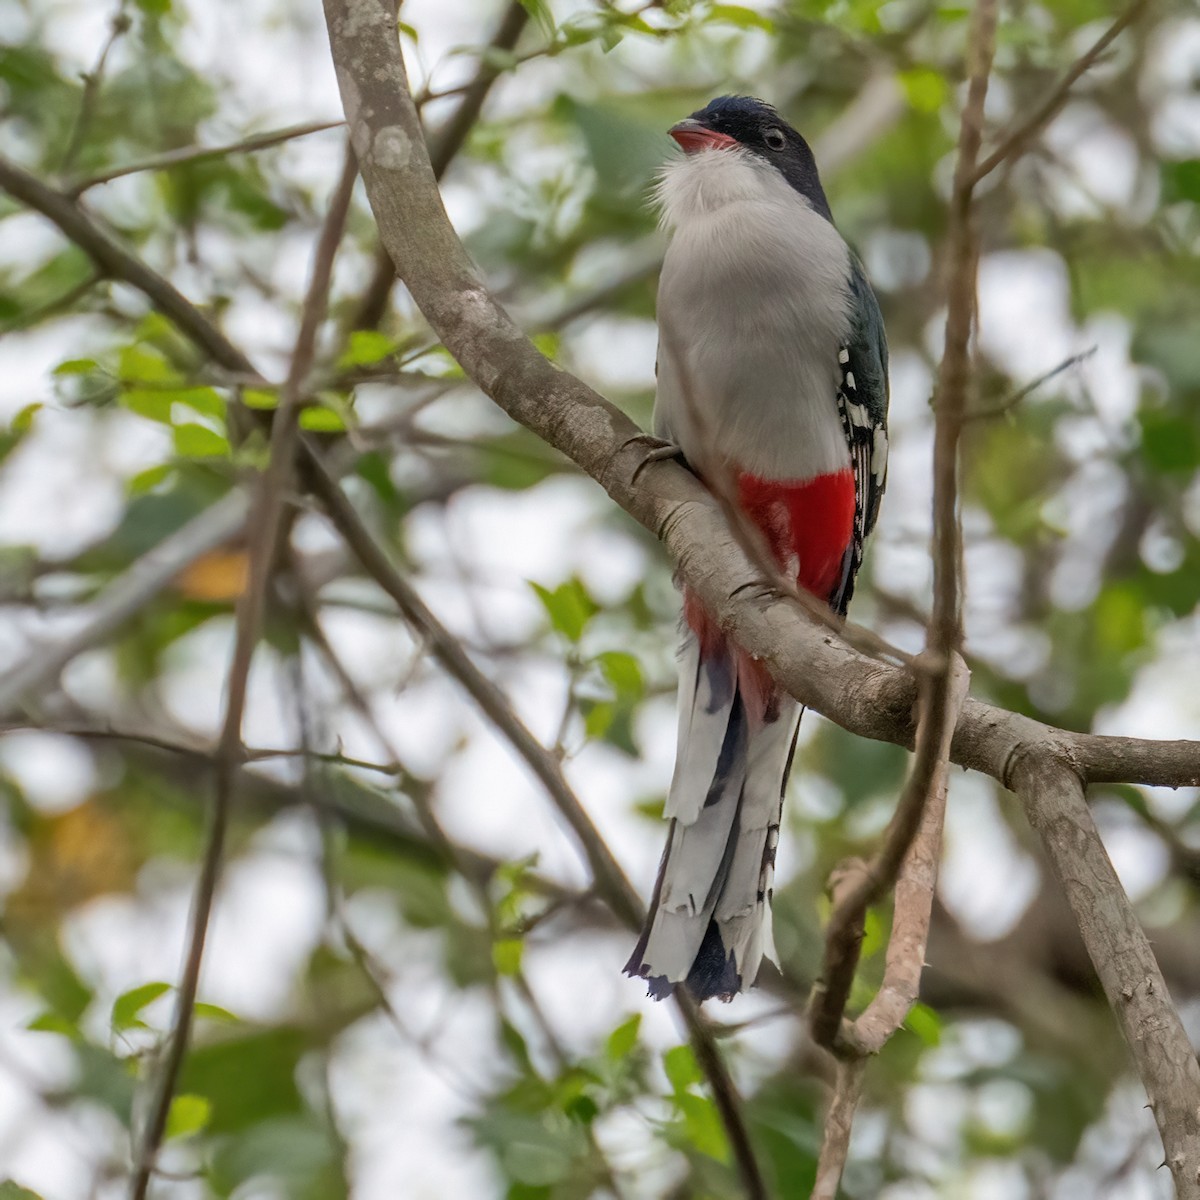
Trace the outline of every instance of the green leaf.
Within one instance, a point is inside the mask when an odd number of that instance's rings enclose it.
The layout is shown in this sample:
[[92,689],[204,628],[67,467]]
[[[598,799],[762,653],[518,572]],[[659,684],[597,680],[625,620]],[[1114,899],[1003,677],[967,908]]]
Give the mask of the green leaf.
[[706,18],[706,23],[722,23],[745,29],[757,28],[769,33],[775,33],[775,22],[765,14],[741,5],[723,4],[714,4],[709,8]]
[[121,352],[119,360],[119,379],[126,383],[146,384],[151,383],[158,384],[179,382],[179,375],[167,360],[161,355],[141,345],[131,345],[124,348]]
[[531,339],[536,349],[545,357],[551,361],[556,361],[561,351],[562,339],[560,334],[555,331],[543,331],[533,335]]
[[260,410],[272,410],[278,406],[278,395],[274,390],[246,388],[241,391],[241,401],[248,408]]
[[19,435],[27,433],[32,427],[36,414],[45,406],[39,402],[33,402],[21,408],[12,419],[10,427],[12,432]]
[[554,629],[562,634],[573,644],[579,641],[587,624],[598,608],[579,579],[574,577],[551,591],[536,583],[530,584],[544,606]]
[[187,1136],[203,1130],[208,1124],[211,1114],[211,1105],[207,1098],[193,1094],[179,1094],[172,1099],[167,1121],[165,1136],[168,1140]]
[[202,416],[214,418],[223,423],[226,415],[226,403],[224,397],[213,387],[182,389],[175,393],[175,401],[188,407]]
[[683,1118],[687,1139],[691,1147],[712,1158],[724,1162],[729,1162],[729,1147],[724,1130],[714,1104],[706,1097],[690,1093],[681,1093],[675,1096],[675,1102]]
[[904,1022],[905,1026],[919,1038],[926,1046],[933,1047],[940,1043],[942,1030],[941,1019],[935,1010],[923,1003],[917,1002],[913,1006]]
[[324,405],[311,405],[304,408],[300,413],[299,424],[302,429],[317,432],[344,432],[347,427],[343,415]]
[[144,984],[129,990],[117,997],[113,1004],[110,1019],[111,1028],[118,1032],[132,1028],[146,1028],[138,1016],[144,1008],[171,990],[171,985],[161,980]]
[[26,1027],[29,1031],[56,1033],[71,1038],[77,1038],[81,1035],[77,1025],[61,1015],[52,1011],[46,1011],[29,1021]]
[[926,67],[914,67],[900,73],[899,77],[909,104],[916,111],[922,113],[933,113],[938,111],[949,96],[949,86],[945,78],[937,71]]
[[206,1002],[197,1001],[193,1006],[194,1016],[229,1024],[239,1023],[241,1019],[234,1013],[218,1005]]
[[585,734],[589,740],[603,740],[612,727],[617,715],[617,708],[614,703],[607,701],[582,701],[581,708],[584,718]]
[[1189,159],[1180,161],[1164,162],[1161,166],[1163,197],[1164,203],[1175,203],[1181,201],[1200,203],[1200,159]]
[[537,25],[541,33],[548,39],[553,39],[556,27],[552,11],[547,0],[520,0],[522,6]]
[[346,346],[337,361],[338,368],[342,370],[373,364],[390,357],[397,350],[397,344],[394,339],[381,332],[374,330],[356,330],[351,333]]
[[1200,463],[1200,439],[1193,421],[1177,414],[1157,409],[1144,409],[1137,414],[1141,429],[1142,452],[1157,472],[1193,471]]
[[54,368],[52,375],[61,377],[63,376],[84,375],[97,371],[99,367],[95,360],[87,358],[68,359],[60,363]]
[[605,1047],[605,1056],[609,1061],[616,1062],[628,1056],[637,1044],[640,1030],[641,1018],[641,1013],[635,1013],[625,1021],[616,1027],[608,1037]]
[[175,398],[175,391],[163,389],[132,388],[121,390],[119,397],[120,404],[130,411],[149,420],[169,426],[172,422],[172,411]]
[[510,977],[518,975],[521,969],[523,948],[523,941],[518,938],[500,938],[493,943],[492,952],[493,962],[499,974]]
[[174,464],[166,463],[147,468],[131,477],[127,483],[126,488],[130,496],[142,495],[152,490],[175,474],[176,468]]
[[694,1053],[689,1045],[684,1044],[672,1048],[663,1054],[664,1071],[676,1094],[684,1093],[690,1086],[701,1083],[703,1075],[695,1059]]
[[42,1200],[38,1194],[18,1184],[14,1180],[9,1179],[0,1182],[0,1200]]
[[640,662],[634,655],[623,651],[608,651],[596,656],[596,662],[600,665],[602,672],[620,699],[627,702],[640,700],[644,696],[645,688]]
[[202,425],[191,423],[185,423],[174,427],[174,443],[176,454],[186,458],[224,458],[230,456],[230,444],[227,438]]

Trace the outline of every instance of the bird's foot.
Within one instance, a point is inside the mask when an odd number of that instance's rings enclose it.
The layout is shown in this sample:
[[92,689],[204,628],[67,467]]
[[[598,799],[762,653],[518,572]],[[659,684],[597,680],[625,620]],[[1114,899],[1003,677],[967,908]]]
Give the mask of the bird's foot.
[[627,440],[621,448],[639,443],[648,447],[634,470],[631,481],[635,483],[643,470],[652,463],[674,459],[686,468],[688,464],[681,447],[677,444],[647,433],[641,433]]

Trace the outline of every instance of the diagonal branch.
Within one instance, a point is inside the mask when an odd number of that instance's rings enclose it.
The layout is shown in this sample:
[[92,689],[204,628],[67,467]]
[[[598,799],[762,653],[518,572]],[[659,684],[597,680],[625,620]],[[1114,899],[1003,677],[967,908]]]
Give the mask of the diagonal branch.
[[300,394],[312,367],[317,332],[325,314],[334,257],[341,240],[357,173],[353,155],[347,146],[344,167],[321,232],[291,363],[271,432],[269,462],[257,489],[249,557],[249,581],[237,605],[235,645],[228,681],[225,716],[216,754],[216,774],[208,837],[192,907],[188,947],[163,1061],[158,1073],[144,1131],[137,1151],[130,1190],[130,1200],[144,1200],[165,1131],[174,1092],[188,1045],[207,932],[220,872],[234,783],[244,754],[241,732],[251,665],[258,636],[267,588],[273,572],[286,505],[286,493],[294,468]]
[[[998,0],[977,0],[968,37],[968,90],[962,113],[947,235],[949,269],[945,341],[934,394],[933,501],[933,604],[927,628],[925,655],[932,667],[919,681],[916,747],[910,774],[879,854],[836,905],[826,937],[825,964],[810,1007],[810,1029],[815,1040],[852,1060],[841,1065],[825,1131],[813,1200],[834,1200],[849,1145],[849,1134],[866,1070],[858,1060],[881,1047],[896,1032],[918,994],[938,866],[951,739],[966,695],[969,677],[958,653],[962,640],[962,547],[958,484],[960,443],[970,379],[969,341],[974,321],[978,242],[973,225],[973,174],[982,139],[985,103],[996,40]],[[856,971],[866,909],[895,887],[896,901],[884,986],[845,1039],[841,1035],[842,1018]],[[910,868],[901,888],[901,871]]]
[[1078,775],[1067,766],[1032,758],[1022,760],[1014,770],[1014,784],[1032,826],[1040,835],[1055,875],[1064,891],[1113,1012],[1121,1028],[1149,1098],[1149,1104],[1163,1140],[1166,1165],[1170,1170],[1179,1200],[1200,1199],[1200,1063],[1174,1006],[1153,951],[1100,839]]
[[[486,717],[524,760],[571,828],[584,851],[598,892],[629,929],[639,928],[645,915],[638,895],[566,779],[559,760],[535,738],[496,685],[478,670],[456,638],[439,622],[414,589],[393,566],[385,551],[367,530],[335,480],[316,466],[319,494],[334,525],[371,576],[394,601],[442,667],[464,688]],[[709,1083],[749,1200],[765,1200],[767,1194],[735,1085],[693,1000],[680,994],[675,1000],[685,1023],[696,1058]]]
[[1066,104],[1073,86],[1097,61],[1122,32],[1137,20],[1150,6],[1151,0],[1134,0],[1095,43],[1071,65],[1060,81],[1033,113],[1004,136],[997,147],[972,173],[971,184],[976,185],[1005,161],[1023,154],[1028,148],[1034,137],[1048,125]]
[[304,123],[245,137],[233,142],[215,146],[186,146],[109,168],[78,180],[65,189],[66,195],[73,201],[92,188],[133,174],[167,169],[190,163],[242,153],[248,153],[272,147],[289,141],[337,128],[345,124],[344,120],[337,120]]
[[[509,415],[566,456],[605,488],[615,503],[662,540],[689,584],[736,640],[764,661],[788,693],[856,735],[912,747],[916,680],[910,672],[864,656],[807,620],[789,598],[771,592],[737,543],[713,498],[689,472],[670,462],[645,463],[638,428],[622,412],[570,374],[550,365],[517,329],[474,274],[457,240],[445,241],[439,223],[454,238],[439,202],[428,233],[439,249],[431,254],[396,239],[408,212],[379,190],[389,182],[372,177],[371,186],[395,252],[445,331],[448,346],[473,380]],[[1010,765],[1023,755],[1039,751],[1070,762],[1087,783],[1127,782],[1177,787],[1200,786],[1200,741],[1164,741],[1066,731],[968,697],[952,745],[951,761],[1009,784]],[[83,209],[0,156],[0,187],[51,221],[113,278],[130,283],[223,371],[239,377],[258,376],[247,356],[169,282],[108,233]],[[12,705],[11,676],[29,670],[31,682],[20,691],[33,694],[76,654],[101,641],[158,594],[189,561],[236,534],[244,522],[247,501],[234,493],[165,541],[105,591],[97,627],[52,646],[38,648],[2,681],[3,709]],[[50,653],[56,657],[55,672],[42,672],[32,660]],[[441,248],[453,273],[442,278]],[[113,592],[134,591],[123,600]]]
[[[529,10],[519,0],[510,0],[503,16],[480,61],[475,75],[465,86],[455,111],[430,141],[430,157],[436,179],[440,180],[460,150],[478,119],[488,95],[501,72],[496,63],[495,52],[507,53],[514,49],[528,22]],[[397,276],[388,251],[382,243],[376,252],[372,274],[349,325],[350,329],[370,329],[380,324],[386,311]]]
[[248,497],[241,491],[231,492],[136,560],[78,615],[76,628],[52,642],[33,645],[24,658],[0,678],[0,714],[9,713],[25,699],[53,684],[67,664],[80,654],[107,639],[158,596],[187,566],[232,538],[243,527],[250,508]]

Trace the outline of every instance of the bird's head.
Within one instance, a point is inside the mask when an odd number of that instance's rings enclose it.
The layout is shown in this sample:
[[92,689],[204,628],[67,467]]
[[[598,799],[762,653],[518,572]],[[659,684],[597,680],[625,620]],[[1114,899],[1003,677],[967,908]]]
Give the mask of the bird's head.
[[689,156],[715,151],[742,150],[765,162],[778,171],[794,189],[807,199],[818,212],[830,220],[828,204],[820,182],[813,154],[805,139],[783,119],[773,106],[759,99],[746,96],[721,96],[670,128],[669,134]]

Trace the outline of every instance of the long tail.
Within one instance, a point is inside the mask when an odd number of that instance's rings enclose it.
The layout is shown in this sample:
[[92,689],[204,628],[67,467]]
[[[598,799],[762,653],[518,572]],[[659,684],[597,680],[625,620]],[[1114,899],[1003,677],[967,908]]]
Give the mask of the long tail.
[[698,1002],[718,995],[726,1000],[752,986],[764,955],[777,962],[771,926],[772,884],[783,791],[799,715],[798,703],[775,689],[762,667],[690,613],[680,658],[679,732],[676,766],[665,809],[670,828],[645,927],[624,972],[648,980],[650,995],[662,999],[683,982]]

